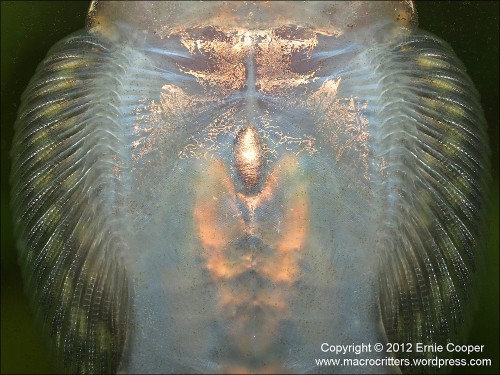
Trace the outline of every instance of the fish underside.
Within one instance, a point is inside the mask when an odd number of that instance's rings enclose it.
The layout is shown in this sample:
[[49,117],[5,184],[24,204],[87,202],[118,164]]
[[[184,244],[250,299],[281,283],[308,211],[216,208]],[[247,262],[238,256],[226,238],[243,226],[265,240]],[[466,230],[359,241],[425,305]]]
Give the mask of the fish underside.
[[[397,342],[445,343],[462,329],[475,268],[488,173],[486,126],[476,90],[449,45],[400,16],[366,17],[337,29],[318,29],[297,21],[259,21],[176,24],[169,29],[158,26],[164,14],[148,10],[159,19],[144,27],[146,16],[134,19],[124,2],[111,5],[92,4],[89,27],[64,39],[52,48],[23,95],[13,147],[12,197],[20,259],[27,291],[63,366],[73,372],[173,373],[284,373],[379,373],[413,371],[411,362],[396,364],[385,350],[335,354],[322,351],[323,346]],[[232,4],[235,13],[271,12],[273,5],[246,3]],[[320,358],[341,358],[341,365],[318,365]],[[358,10],[379,6],[342,3]],[[368,361],[362,366],[351,361],[362,357]],[[402,352],[396,358],[416,358]]]

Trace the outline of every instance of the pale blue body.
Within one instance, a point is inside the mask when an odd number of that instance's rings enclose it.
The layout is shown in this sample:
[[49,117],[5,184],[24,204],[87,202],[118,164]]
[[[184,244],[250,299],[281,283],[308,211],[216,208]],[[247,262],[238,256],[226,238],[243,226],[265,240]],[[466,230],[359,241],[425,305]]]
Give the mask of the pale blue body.
[[[382,361],[363,366],[319,367],[314,359],[333,357],[320,349],[324,342],[336,345],[446,341],[461,327],[466,297],[472,281],[488,171],[485,125],[477,95],[460,62],[444,42],[415,28],[413,4],[360,3],[226,3],[139,3],[92,4],[87,31],[70,36],[53,48],[26,91],[17,124],[12,181],[21,261],[25,268],[25,278],[65,366],[76,372],[168,373],[173,372],[293,372],[384,373],[405,370]],[[373,351],[362,353],[362,358],[382,360],[391,354]],[[359,354],[349,353],[338,358],[357,359]]]

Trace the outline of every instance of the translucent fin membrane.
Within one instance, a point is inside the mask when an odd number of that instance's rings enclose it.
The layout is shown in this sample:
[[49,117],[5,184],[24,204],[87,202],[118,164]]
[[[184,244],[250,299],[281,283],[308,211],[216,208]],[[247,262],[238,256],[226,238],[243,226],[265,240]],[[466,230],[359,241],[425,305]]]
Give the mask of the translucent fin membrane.
[[[120,139],[111,135],[117,126],[109,109],[116,100],[116,82],[113,76],[102,74],[102,66],[108,64],[109,49],[93,38],[83,35],[73,35],[58,43],[39,67],[24,95],[17,123],[13,150],[12,195],[16,230],[25,285],[37,314],[49,336],[54,340],[57,354],[66,370],[81,373],[108,373],[116,371],[125,342],[126,334],[128,283],[119,255],[120,248],[126,246],[120,239],[118,218],[113,213],[119,196],[120,182],[113,173],[113,167],[120,163],[121,156],[115,152]],[[106,115],[101,111],[108,104]]]
[[376,68],[383,74],[380,113],[383,131],[381,149],[388,161],[385,189],[390,203],[390,214],[387,219],[382,246],[385,250],[383,273],[380,278],[381,291],[380,302],[384,325],[390,342],[444,344],[458,333],[463,320],[476,261],[480,228],[477,223],[483,222],[483,212],[489,166],[486,127],[477,94],[462,65],[448,46],[433,35],[415,34],[383,52],[384,60]]

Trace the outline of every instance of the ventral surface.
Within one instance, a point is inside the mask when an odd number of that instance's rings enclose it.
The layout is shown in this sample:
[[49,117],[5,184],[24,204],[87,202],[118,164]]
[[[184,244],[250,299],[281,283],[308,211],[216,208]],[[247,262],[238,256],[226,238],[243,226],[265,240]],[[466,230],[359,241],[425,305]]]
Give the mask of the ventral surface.
[[[477,93],[460,62],[445,42],[416,28],[416,12],[411,1],[392,2],[92,2],[86,28],[53,46],[25,91],[16,126],[13,152],[12,197],[19,251],[27,291],[63,366],[73,372],[173,373],[316,373],[386,373],[412,369],[404,352],[397,367],[384,351],[363,353],[371,361],[365,366],[319,367],[315,359],[332,357],[320,350],[323,342],[341,345],[395,342],[446,343],[464,329],[463,321],[471,298],[488,177],[488,139]],[[358,358],[353,352],[342,358]]]

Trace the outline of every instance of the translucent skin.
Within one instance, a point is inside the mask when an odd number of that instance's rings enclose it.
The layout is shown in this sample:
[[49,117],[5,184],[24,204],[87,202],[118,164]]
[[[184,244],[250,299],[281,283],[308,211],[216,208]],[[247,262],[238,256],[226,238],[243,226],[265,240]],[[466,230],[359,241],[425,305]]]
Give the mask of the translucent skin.
[[[171,37],[163,49],[174,55],[161,68],[169,70],[178,65],[183,74],[161,84],[159,104],[145,104],[138,114],[131,136],[132,160],[139,176],[125,201],[144,210],[133,210],[137,220],[126,243],[143,251],[125,255],[127,269],[136,276],[134,319],[141,324],[132,337],[130,371],[158,370],[167,362],[186,370],[200,370],[268,372],[309,371],[315,365],[308,360],[318,353],[317,344],[332,336],[343,345],[369,338],[375,342],[380,339],[380,323],[374,296],[376,253],[370,250],[375,236],[375,223],[380,223],[382,211],[377,207],[366,210],[378,199],[373,194],[366,160],[367,144],[363,132],[369,121],[363,104],[352,98],[328,102],[336,108],[337,128],[329,120],[331,115],[322,111],[322,98],[334,97],[341,83],[323,75],[312,50],[321,50],[323,42],[304,30],[287,28],[250,32],[230,31],[222,34],[210,28],[186,32],[182,37]],[[348,126],[358,126],[353,143],[340,149],[341,132],[348,132]],[[154,361],[146,361],[154,352],[171,354]],[[346,277],[346,273],[365,275],[356,281]],[[194,125],[185,142],[182,130]],[[336,157],[339,161],[334,173],[330,164]],[[154,188],[143,193],[152,180]],[[349,152],[355,161],[345,157]],[[331,306],[338,306],[334,315]]]
[[93,1],[89,11],[87,23],[89,28],[112,39],[130,38],[130,34],[120,33],[118,24],[125,24],[141,33],[162,35],[169,34],[196,27],[212,26],[218,29],[230,30],[239,29],[249,30],[274,28],[284,25],[294,25],[312,29],[316,32],[332,35],[339,35],[348,32],[354,34],[360,29],[373,26],[379,23],[392,22],[405,26],[416,22],[416,13],[412,1],[381,1],[377,2],[365,1],[295,1],[291,2],[267,1],[210,1],[202,2],[176,1],[159,3],[152,1],[140,1],[126,5],[119,2]]
[[[74,342],[89,340],[89,368],[93,369],[95,350],[106,360],[108,338],[126,337],[113,346],[120,357],[111,361],[111,370],[134,373],[195,372],[332,372],[330,367],[317,367],[313,359],[322,357],[321,344],[331,341],[338,345],[385,342],[387,335],[427,336],[446,315],[460,316],[461,286],[465,291],[470,267],[468,239],[476,236],[473,217],[480,217],[481,189],[469,185],[472,179],[482,184],[484,158],[478,151],[484,142],[482,119],[472,87],[440,40],[413,33],[414,12],[410,3],[245,2],[241,3],[93,3],[89,12],[89,32],[63,41],[35,79],[19,121],[20,139],[31,137],[30,126],[38,129],[32,146],[40,152],[18,162],[18,167],[29,164],[30,179],[18,171],[21,187],[35,197],[14,204],[33,215],[24,220],[28,266],[42,264],[53,257],[32,262],[31,250],[40,246],[39,226],[45,235],[62,233],[60,243],[50,238],[44,249],[60,248],[74,242],[85,244],[89,275],[61,280],[60,300],[68,326],[83,332]],[[61,135],[71,134],[81,166],[59,184],[58,173],[64,176],[63,164],[40,180],[37,166],[57,163],[52,154],[65,154],[66,143],[47,148],[54,137],[44,131],[52,115]],[[52,182],[64,197],[81,187],[83,198],[57,198],[44,215],[38,205],[51,190],[35,190]],[[386,362],[381,365],[336,367],[337,372],[394,372],[400,369]],[[107,315],[123,329],[101,327],[96,321],[108,322]],[[371,351],[363,357],[383,360],[387,353]],[[449,146],[431,152],[444,136]],[[420,298],[422,303],[408,306],[407,296]],[[438,203],[449,222],[431,209]],[[454,100],[434,101],[427,92]],[[462,225],[470,234],[463,238],[456,228]],[[84,285],[81,300],[74,298],[80,285]],[[44,267],[52,278],[58,267]],[[446,74],[430,75],[431,69],[442,69]],[[430,326],[418,320],[428,313]],[[71,260],[72,248],[60,252]],[[89,220],[89,226],[82,225],[79,215]],[[440,110],[443,122],[432,120]],[[419,53],[419,45],[434,53]],[[72,47],[81,42],[82,51]],[[80,85],[81,76],[90,81]]]

